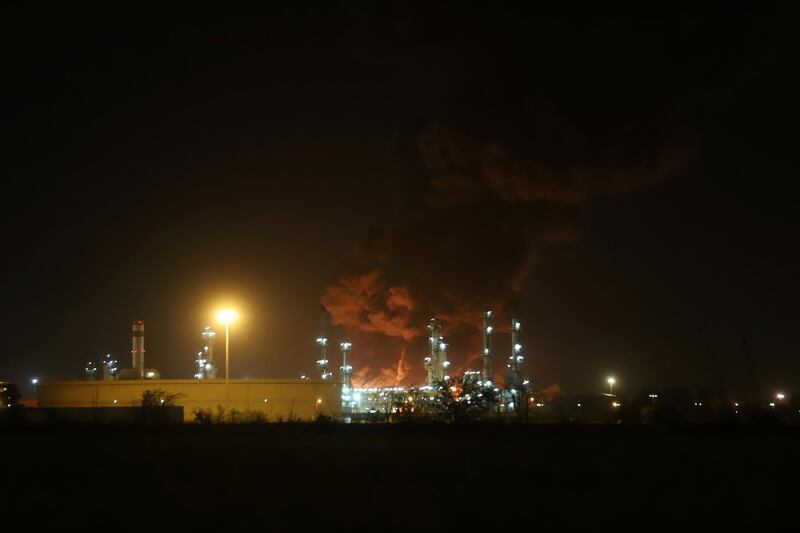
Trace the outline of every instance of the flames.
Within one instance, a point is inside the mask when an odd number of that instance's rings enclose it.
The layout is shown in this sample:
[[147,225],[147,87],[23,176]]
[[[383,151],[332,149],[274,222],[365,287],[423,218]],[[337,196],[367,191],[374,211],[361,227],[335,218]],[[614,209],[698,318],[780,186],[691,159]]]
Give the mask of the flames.
[[[429,316],[434,313],[445,326],[448,340],[457,339],[458,348],[451,358],[453,373],[460,373],[480,366],[482,349],[480,328],[483,306],[468,303],[452,304],[458,298],[454,293],[440,299],[438,309],[421,310],[408,286],[389,283],[381,269],[375,268],[362,273],[342,276],[328,288],[321,301],[331,315],[331,324],[342,327],[345,335],[354,343],[354,372],[352,376],[353,385],[359,387],[395,386],[425,380],[425,371],[421,361],[428,351],[426,327]],[[409,353],[418,354],[417,358],[409,357]]]

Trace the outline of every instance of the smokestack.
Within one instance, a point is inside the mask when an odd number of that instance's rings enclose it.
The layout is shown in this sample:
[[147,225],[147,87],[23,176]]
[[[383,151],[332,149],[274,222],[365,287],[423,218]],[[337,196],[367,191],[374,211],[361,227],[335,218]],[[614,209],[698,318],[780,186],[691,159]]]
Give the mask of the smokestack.
[[316,363],[321,375],[321,380],[328,380],[332,375],[328,368],[327,347],[328,338],[327,337],[327,332],[329,320],[329,314],[324,307],[321,309],[320,324],[320,334],[316,341],[319,348],[319,358]]
[[132,366],[136,379],[144,379],[144,325],[142,320],[136,320],[132,326]]
[[522,384],[519,374],[519,365],[523,362],[524,358],[522,354],[522,346],[519,341],[519,334],[521,330],[521,325],[519,321],[512,318],[511,325],[511,353],[507,367],[508,371],[507,380],[507,388],[516,389],[520,388]]
[[486,386],[491,386],[493,378],[492,359],[492,352],[491,348],[493,329],[492,311],[487,307],[484,312],[483,321],[483,363],[482,380]]

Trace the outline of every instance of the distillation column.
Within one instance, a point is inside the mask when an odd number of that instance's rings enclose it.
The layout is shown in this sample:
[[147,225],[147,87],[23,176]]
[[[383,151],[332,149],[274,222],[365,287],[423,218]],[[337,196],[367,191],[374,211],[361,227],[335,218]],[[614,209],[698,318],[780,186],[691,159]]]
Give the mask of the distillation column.
[[522,346],[519,340],[519,336],[521,329],[521,323],[517,320],[512,318],[511,325],[511,352],[507,366],[507,381],[506,388],[520,390],[523,384],[519,372],[519,368],[524,359],[522,352]]
[[343,414],[350,414],[353,399],[351,378],[352,370],[352,366],[349,364],[348,357],[352,344],[348,340],[340,343],[342,357],[341,376],[341,391]]
[[204,346],[201,352],[199,352],[197,361],[198,371],[195,377],[199,379],[217,379],[217,368],[215,364],[213,355],[214,351],[214,344],[216,333],[210,326],[206,326],[201,334],[204,342]]
[[425,359],[425,367],[427,370],[427,383],[430,385],[437,381],[442,380],[447,378],[447,369],[450,364],[447,358],[446,344],[442,335],[442,329],[435,316],[430,319],[428,327],[430,331],[429,342],[429,355]]
[[333,376],[328,367],[327,346],[328,341],[327,334],[329,319],[329,313],[324,308],[321,310],[320,323],[320,335],[316,340],[319,350],[319,358],[316,362],[317,368],[319,369],[322,380],[328,380]]
[[493,380],[492,357],[492,335],[493,331],[492,320],[492,311],[487,307],[484,312],[483,321],[483,362],[482,381],[487,386],[491,386]]

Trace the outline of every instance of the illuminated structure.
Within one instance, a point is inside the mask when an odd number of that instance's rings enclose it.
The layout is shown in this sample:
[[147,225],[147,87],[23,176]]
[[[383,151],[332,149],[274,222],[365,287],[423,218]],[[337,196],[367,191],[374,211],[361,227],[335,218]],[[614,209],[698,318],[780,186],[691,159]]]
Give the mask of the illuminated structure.
[[507,366],[507,370],[506,387],[512,389],[520,389],[522,385],[522,380],[519,373],[519,367],[524,359],[522,352],[522,346],[519,339],[519,334],[521,330],[521,325],[519,321],[512,318],[511,325],[511,351]]
[[144,325],[142,320],[136,320],[132,325],[132,368],[120,371],[118,375],[118,379],[123,380],[159,379],[160,375],[157,370],[144,368]]
[[144,326],[142,320],[136,320],[132,326],[132,368],[138,379],[143,379],[144,375]]
[[351,378],[352,372],[352,367],[349,363],[348,358],[352,343],[348,341],[342,341],[340,345],[342,357],[341,376],[341,389],[342,411],[345,415],[349,414],[353,406],[353,401],[352,382]]
[[214,342],[216,333],[210,326],[206,326],[201,334],[204,342],[204,347],[197,355],[195,362],[197,366],[197,370],[194,376],[197,379],[217,379],[217,368],[215,364],[213,355],[214,351]]
[[483,361],[482,380],[487,386],[491,386],[493,378],[492,357],[492,347],[491,349],[493,329],[492,311],[487,307],[484,312],[483,319]]
[[87,380],[95,380],[97,376],[97,369],[96,364],[92,361],[88,361],[86,366],[84,369],[84,378]]
[[[58,381],[42,380],[38,385],[38,397],[40,407],[66,408],[87,407],[141,407],[143,391],[159,388],[170,394],[179,394],[174,404],[183,407],[184,422],[195,421],[195,411],[203,410],[207,413],[213,413],[226,402],[226,387],[223,380],[167,379],[155,383],[151,380],[69,381]],[[231,379],[229,385],[230,392],[229,407],[243,414],[260,414],[270,421],[293,419],[311,421],[320,415],[335,417],[340,416],[339,389],[338,384],[330,381],[286,379]]]
[[118,362],[112,358],[111,354],[107,354],[102,362],[102,380],[106,381],[109,380],[113,380],[117,378],[118,370]]
[[435,316],[430,319],[428,327],[430,331],[429,336],[429,354],[425,359],[425,367],[427,371],[427,384],[432,384],[436,381],[448,379],[447,370],[450,364],[447,358],[446,344],[442,335],[442,329]]
[[317,368],[319,369],[322,380],[328,380],[333,376],[328,367],[327,346],[328,342],[327,333],[329,318],[329,313],[324,308],[321,310],[320,323],[320,335],[316,340],[319,350],[319,358],[316,362]]

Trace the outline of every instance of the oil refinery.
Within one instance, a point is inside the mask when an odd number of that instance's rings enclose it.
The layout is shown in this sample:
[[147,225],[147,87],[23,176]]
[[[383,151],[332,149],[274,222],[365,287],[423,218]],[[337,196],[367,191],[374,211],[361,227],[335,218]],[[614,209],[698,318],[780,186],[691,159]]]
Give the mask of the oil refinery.
[[[211,326],[204,327],[200,333],[202,347],[195,355],[192,379],[161,379],[159,371],[145,365],[145,325],[143,320],[135,320],[131,326],[131,352],[130,367],[120,369],[118,363],[109,353],[98,363],[87,361],[83,380],[63,381],[44,380],[37,386],[38,406],[54,408],[131,407],[139,406],[146,391],[161,390],[184,409],[184,420],[193,420],[199,412],[221,411],[244,413],[256,412],[270,419],[290,419],[311,420],[324,416],[348,422],[367,419],[378,412],[387,415],[431,412],[427,408],[452,401],[468,403],[480,397],[492,413],[511,413],[526,408],[530,394],[529,381],[521,378],[522,351],[520,321],[512,319],[508,332],[511,337],[511,352],[507,359],[504,388],[496,387],[493,371],[492,339],[497,334],[491,309],[485,308],[481,329],[483,340],[482,369],[465,371],[460,377],[451,377],[447,343],[442,322],[433,315],[428,322],[428,350],[421,358],[426,372],[426,382],[411,386],[353,387],[354,368],[352,354],[357,348],[347,337],[338,341],[341,365],[332,365],[328,351],[330,315],[324,307],[320,314],[316,361],[318,379],[228,379],[228,325],[226,320],[225,372],[218,372],[216,342],[217,334]],[[338,368],[339,376],[335,379],[332,367]]]

